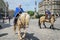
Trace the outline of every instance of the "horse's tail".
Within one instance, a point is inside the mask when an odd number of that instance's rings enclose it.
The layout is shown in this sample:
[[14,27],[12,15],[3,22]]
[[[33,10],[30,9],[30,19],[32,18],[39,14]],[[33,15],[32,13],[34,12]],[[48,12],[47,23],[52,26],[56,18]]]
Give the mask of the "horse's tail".
[[14,31],[16,31],[16,24],[14,24]]

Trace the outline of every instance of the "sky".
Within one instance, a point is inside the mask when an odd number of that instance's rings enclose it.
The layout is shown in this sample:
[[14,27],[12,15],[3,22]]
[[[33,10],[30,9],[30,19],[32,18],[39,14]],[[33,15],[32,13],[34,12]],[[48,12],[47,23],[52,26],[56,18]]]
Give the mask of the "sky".
[[[34,11],[35,3],[34,4],[35,0],[5,0],[3,1],[8,2],[9,5],[9,9],[11,9],[15,10],[16,6],[17,8],[19,4],[21,4],[23,9],[25,10],[23,11],[29,11],[30,10]],[[37,7],[36,5],[37,9],[38,11],[38,3],[42,1],[40,0],[36,0],[37,2]]]

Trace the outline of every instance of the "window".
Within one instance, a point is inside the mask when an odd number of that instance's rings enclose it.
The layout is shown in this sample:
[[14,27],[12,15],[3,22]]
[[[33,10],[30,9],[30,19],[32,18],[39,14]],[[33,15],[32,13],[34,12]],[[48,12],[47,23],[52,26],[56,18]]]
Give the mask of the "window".
[[46,0],[48,1],[50,0]]

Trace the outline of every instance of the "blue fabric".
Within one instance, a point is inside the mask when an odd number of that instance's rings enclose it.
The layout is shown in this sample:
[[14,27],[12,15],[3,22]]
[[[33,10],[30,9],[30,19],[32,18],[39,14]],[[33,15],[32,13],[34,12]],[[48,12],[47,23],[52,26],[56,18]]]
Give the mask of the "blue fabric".
[[44,12],[50,14],[52,13],[48,10],[46,11]]
[[16,15],[20,12],[21,13],[25,11],[21,8],[19,8],[17,7],[14,13],[14,17],[16,17]]

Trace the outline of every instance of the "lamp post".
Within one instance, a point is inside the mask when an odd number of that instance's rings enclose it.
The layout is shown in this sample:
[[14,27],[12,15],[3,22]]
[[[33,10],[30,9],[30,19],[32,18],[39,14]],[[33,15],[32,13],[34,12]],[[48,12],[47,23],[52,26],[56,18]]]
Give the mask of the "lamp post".
[[5,8],[5,19],[6,17],[6,6]]
[[37,7],[37,1],[35,0],[35,6],[34,10],[35,8],[34,17],[35,18],[37,12],[36,8],[37,10],[36,5]]
[[50,7],[51,5],[50,9],[52,14],[52,0],[50,1]]

